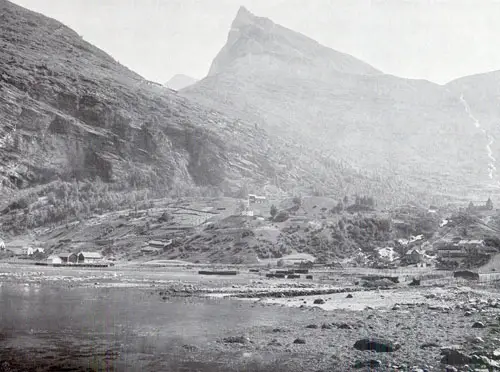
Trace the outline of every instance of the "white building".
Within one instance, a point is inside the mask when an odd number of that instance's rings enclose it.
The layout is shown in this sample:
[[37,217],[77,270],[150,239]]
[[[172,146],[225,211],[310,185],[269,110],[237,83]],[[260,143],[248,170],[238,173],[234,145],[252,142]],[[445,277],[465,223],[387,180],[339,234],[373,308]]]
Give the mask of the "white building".
[[248,197],[248,203],[250,204],[254,204],[254,203],[258,204],[262,204],[267,202],[267,200],[265,196],[259,196],[255,194],[249,194]]
[[47,263],[50,264],[60,264],[62,263],[62,259],[58,256],[56,255],[52,255],[47,258]]

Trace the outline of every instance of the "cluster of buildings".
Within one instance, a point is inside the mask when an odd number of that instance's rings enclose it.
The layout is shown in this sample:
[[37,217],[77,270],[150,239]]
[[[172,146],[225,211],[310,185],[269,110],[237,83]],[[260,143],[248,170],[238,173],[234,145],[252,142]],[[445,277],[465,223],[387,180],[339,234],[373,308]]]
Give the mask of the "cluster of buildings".
[[0,239],[0,252],[9,252],[17,256],[30,256],[36,253],[44,253],[44,248],[31,246],[22,241],[15,241],[11,242],[7,245]]
[[103,256],[98,252],[83,252],[75,253],[68,252],[50,255],[47,259],[47,263],[52,264],[87,264],[98,263],[103,260]]
[[420,266],[427,266],[437,259],[443,263],[458,263],[466,259],[470,260],[474,256],[478,257],[498,253],[495,247],[488,246],[483,239],[468,239],[456,238],[454,239],[443,239],[432,244],[427,242],[421,245],[411,247],[404,256],[404,261],[408,264]]
[[242,215],[253,217],[254,216],[263,214],[264,210],[267,206],[267,199],[265,196],[261,196],[254,194],[248,194],[248,197],[246,203],[245,208],[242,212]]
[[[103,256],[98,252],[87,252],[81,251],[77,253],[70,253],[72,252],[55,254],[50,255],[47,259],[47,264],[77,264],[98,263],[103,260]],[[37,253],[45,254],[44,248],[36,247],[31,246],[22,241],[15,241],[11,242],[7,245],[0,239],[0,251],[9,252],[19,257],[26,256],[31,256]]]
[[166,241],[160,240],[152,240],[147,243],[147,245],[142,248],[141,249],[141,253],[148,254],[159,254],[163,252],[168,249],[173,242],[173,239],[170,239]]
[[452,240],[443,240],[435,244],[437,255],[443,261],[459,261],[475,253],[479,255],[482,254],[492,254],[497,253],[496,247],[491,247],[486,244],[484,240],[474,239],[461,239],[457,238]]

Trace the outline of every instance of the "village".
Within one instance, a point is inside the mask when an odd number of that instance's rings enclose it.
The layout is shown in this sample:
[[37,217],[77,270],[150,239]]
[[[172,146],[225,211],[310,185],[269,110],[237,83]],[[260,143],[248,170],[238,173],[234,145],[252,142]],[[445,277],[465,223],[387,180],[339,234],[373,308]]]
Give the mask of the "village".
[[[271,244],[279,249],[285,263],[287,256],[303,252],[311,255],[311,261],[318,265],[342,267],[357,266],[373,268],[419,267],[440,269],[471,268],[486,264],[490,258],[498,254],[498,246],[492,243],[492,237],[500,236],[500,230],[491,224],[486,224],[484,220],[491,221],[495,213],[491,200],[477,206],[471,203],[452,218],[451,212],[440,212],[438,207],[432,206],[425,210],[417,210],[411,206],[403,206],[392,214],[382,214],[374,209],[361,210],[356,199],[350,206],[345,198],[345,212],[341,211],[335,201],[327,198],[304,197],[300,203],[277,200],[250,192],[243,201],[237,199],[229,200],[224,204],[209,202],[203,207],[190,206],[189,202],[183,202],[169,211],[156,207],[159,216],[156,223],[150,210],[132,212],[134,224],[129,227],[125,223],[103,225],[105,233],[92,240],[81,238],[93,236],[82,231],[80,239],[75,234],[78,230],[67,230],[74,238],[64,236],[63,226],[51,234],[56,238],[44,244],[31,236],[0,243],[0,254],[11,259],[29,260],[48,265],[104,265],[131,258],[118,248],[122,245],[137,244],[131,256],[133,260],[146,261],[157,256],[163,259],[186,259],[191,251],[217,249],[209,240],[226,242],[221,250],[236,249],[242,244]],[[371,251],[364,250],[343,260],[322,259],[320,251],[335,252],[335,243],[327,243],[325,233],[338,223],[344,223],[346,216],[375,220],[389,217],[393,230],[398,233],[389,241],[373,242]],[[409,224],[420,221],[434,221],[433,233],[415,230],[407,233]],[[458,226],[460,218],[470,219],[475,227],[470,229]],[[303,247],[300,251],[289,247],[291,237]],[[99,218],[88,226],[98,228],[105,220]],[[198,242],[203,243],[200,248],[190,247]],[[130,234],[131,229],[139,230],[140,234]],[[256,238],[256,234],[264,237],[269,236],[268,240]],[[318,237],[325,241],[318,246]],[[242,237],[234,240],[240,232]],[[482,212],[487,217],[479,217]],[[217,239],[209,239],[210,234]],[[351,209],[360,211],[351,213]]]

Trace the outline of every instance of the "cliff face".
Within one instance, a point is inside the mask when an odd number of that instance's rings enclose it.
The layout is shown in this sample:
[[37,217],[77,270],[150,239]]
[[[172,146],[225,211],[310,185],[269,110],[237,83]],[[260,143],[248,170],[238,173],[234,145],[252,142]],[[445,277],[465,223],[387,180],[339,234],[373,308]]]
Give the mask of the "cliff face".
[[[107,54],[86,42],[75,32],[58,22],[5,1],[0,0],[0,173],[3,187],[12,190],[31,187],[58,179],[90,179],[98,177],[107,182],[119,183],[128,186],[134,185],[172,187],[197,186],[220,186],[224,180],[239,180],[250,176],[255,180],[266,180],[273,172],[272,166],[262,154],[268,146],[265,133],[257,132],[252,126],[244,127],[216,112],[202,108],[168,89],[144,79],[120,64]],[[249,136],[255,139],[250,143],[238,140]]]

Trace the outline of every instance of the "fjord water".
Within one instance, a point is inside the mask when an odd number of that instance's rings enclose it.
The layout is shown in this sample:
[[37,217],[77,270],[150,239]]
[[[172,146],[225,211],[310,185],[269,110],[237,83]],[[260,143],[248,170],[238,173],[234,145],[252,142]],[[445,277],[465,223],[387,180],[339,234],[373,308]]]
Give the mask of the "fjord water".
[[[256,325],[273,325],[281,314],[270,308],[253,307],[243,302],[217,299],[175,298],[164,300],[157,294],[145,289],[115,288],[75,288],[3,283],[0,287],[0,360],[12,360],[15,365],[21,361],[15,355],[23,355],[22,370],[62,370],[99,370],[110,368],[114,370],[155,370],[151,363],[170,358],[175,349],[185,344],[202,346],[215,342],[224,335]],[[41,368],[45,363],[49,367]]]

